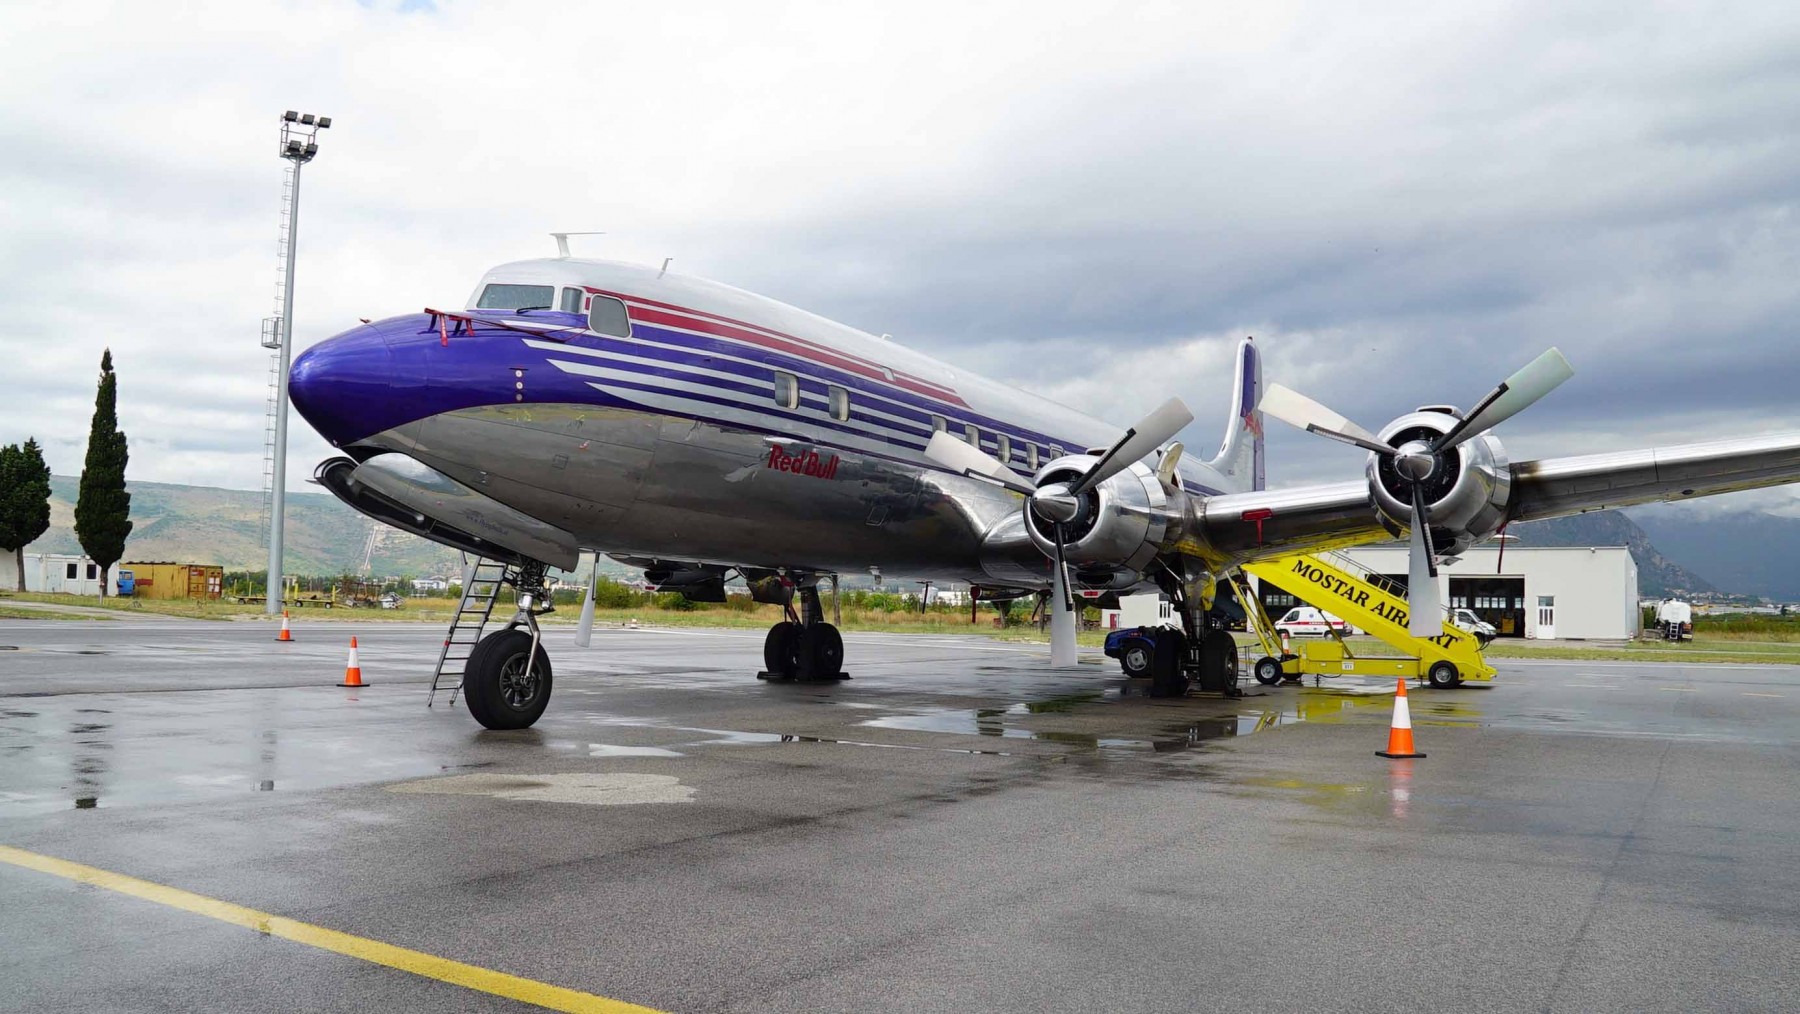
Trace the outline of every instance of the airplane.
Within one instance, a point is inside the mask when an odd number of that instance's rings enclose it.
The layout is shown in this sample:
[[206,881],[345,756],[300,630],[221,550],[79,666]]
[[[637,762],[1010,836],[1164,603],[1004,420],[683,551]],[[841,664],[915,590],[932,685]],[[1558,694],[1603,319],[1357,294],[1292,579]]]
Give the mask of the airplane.
[[[1157,588],[1176,606],[1181,633],[1158,639],[1150,692],[1175,697],[1193,687],[1235,694],[1237,651],[1224,623],[1226,576],[1244,562],[1404,537],[1411,546],[1408,626],[1417,637],[1440,633],[1436,564],[1516,522],[1800,481],[1800,432],[1512,463],[1491,429],[1548,394],[1574,372],[1555,348],[1534,359],[1469,409],[1427,404],[1372,432],[1300,393],[1263,381],[1259,349],[1250,338],[1238,343],[1224,438],[1212,457],[1200,461],[1174,439],[1194,416],[1171,398],[1127,430],[767,297],[660,268],[571,257],[560,235],[559,256],[505,263],[485,273],[464,308],[426,310],[363,324],[319,342],[294,359],[288,389],[299,413],[341,453],[318,465],[314,479],[352,507],[383,523],[508,566],[518,605],[512,621],[480,641],[464,664],[463,691],[472,717],[490,729],[527,728],[545,712],[554,678],[536,618],[550,609],[547,569],[574,570],[582,552],[606,553],[696,601],[724,601],[726,579],[741,576],[754,598],[786,610],[765,637],[763,678],[810,681],[843,678],[844,642],[821,608],[820,584],[846,573],[968,582],[989,599],[1048,596],[1053,665],[1074,663],[1074,596]],[[1265,487],[1264,415],[1369,452],[1361,479],[1272,490]],[[576,639],[586,644],[591,611]]]

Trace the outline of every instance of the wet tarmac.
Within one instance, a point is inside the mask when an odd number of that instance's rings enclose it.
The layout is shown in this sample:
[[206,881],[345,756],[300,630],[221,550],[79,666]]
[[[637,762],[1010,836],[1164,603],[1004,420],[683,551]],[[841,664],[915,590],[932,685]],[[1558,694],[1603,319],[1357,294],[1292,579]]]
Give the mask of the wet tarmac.
[[[0,844],[534,981],[670,1011],[1783,1010],[1800,994],[1800,752],[1800,667],[1503,662],[1495,685],[1410,695],[1422,761],[1378,759],[1394,699],[1389,685],[1351,680],[1247,690],[1245,699],[1152,700],[1096,655],[1070,670],[1046,670],[1044,648],[954,637],[847,635],[849,681],[820,687],[757,682],[760,631],[603,630],[584,652],[564,629],[548,635],[557,685],[549,714],[531,731],[484,733],[461,707],[424,707],[440,629],[404,625],[304,624],[287,646],[259,624],[0,620]],[[25,868],[0,856],[0,1010],[520,1010],[516,1001],[218,920],[179,906]],[[367,689],[338,689],[350,633],[357,633]]]

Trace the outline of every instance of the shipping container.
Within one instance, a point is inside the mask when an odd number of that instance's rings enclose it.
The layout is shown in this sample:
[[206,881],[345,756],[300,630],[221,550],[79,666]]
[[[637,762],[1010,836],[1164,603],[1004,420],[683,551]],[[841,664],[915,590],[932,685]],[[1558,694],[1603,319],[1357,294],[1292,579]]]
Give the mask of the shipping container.
[[220,599],[223,591],[223,570],[222,566],[185,564],[162,562],[127,562],[121,566],[132,573],[135,587],[133,597],[160,599]]

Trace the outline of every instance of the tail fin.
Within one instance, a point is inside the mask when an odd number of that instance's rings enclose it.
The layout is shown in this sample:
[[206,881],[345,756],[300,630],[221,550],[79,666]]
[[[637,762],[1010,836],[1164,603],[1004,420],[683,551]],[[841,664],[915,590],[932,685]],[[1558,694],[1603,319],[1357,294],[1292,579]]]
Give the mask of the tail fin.
[[1262,391],[1262,374],[1260,357],[1252,339],[1247,337],[1239,344],[1231,416],[1221,448],[1209,464],[1241,489],[1261,490],[1266,487],[1262,414],[1258,408]]

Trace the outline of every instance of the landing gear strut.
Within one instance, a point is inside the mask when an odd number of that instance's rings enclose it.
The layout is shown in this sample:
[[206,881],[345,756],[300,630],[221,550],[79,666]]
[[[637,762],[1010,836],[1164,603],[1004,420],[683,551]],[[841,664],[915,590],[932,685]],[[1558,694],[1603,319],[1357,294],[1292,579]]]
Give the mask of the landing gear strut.
[[1183,581],[1170,571],[1167,581],[1159,581],[1181,618],[1183,631],[1172,636],[1159,636],[1152,664],[1152,697],[1181,697],[1197,682],[1200,691],[1220,693],[1227,697],[1239,697],[1237,646],[1229,631],[1213,620],[1211,611],[1213,582],[1209,574]]
[[505,628],[481,639],[466,661],[463,679],[463,696],[472,716],[486,728],[500,730],[522,729],[531,726],[544,712],[551,694],[553,679],[551,664],[542,646],[537,616],[553,611],[551,596],[545,584],[546,565],[530,560],[520,566],[514,583],[518,592],[518,611]]
[[765,640],[764,651],[765,670],[758,673],[758,678],[771,681],[828,682],[849,679],[841,670],[844,654],[843,640],[836,626],[825,622],[818,589],[815,582],[797,589],[800,607],[797,613],[790,602],[786,607],[788,619],[771,627]]

